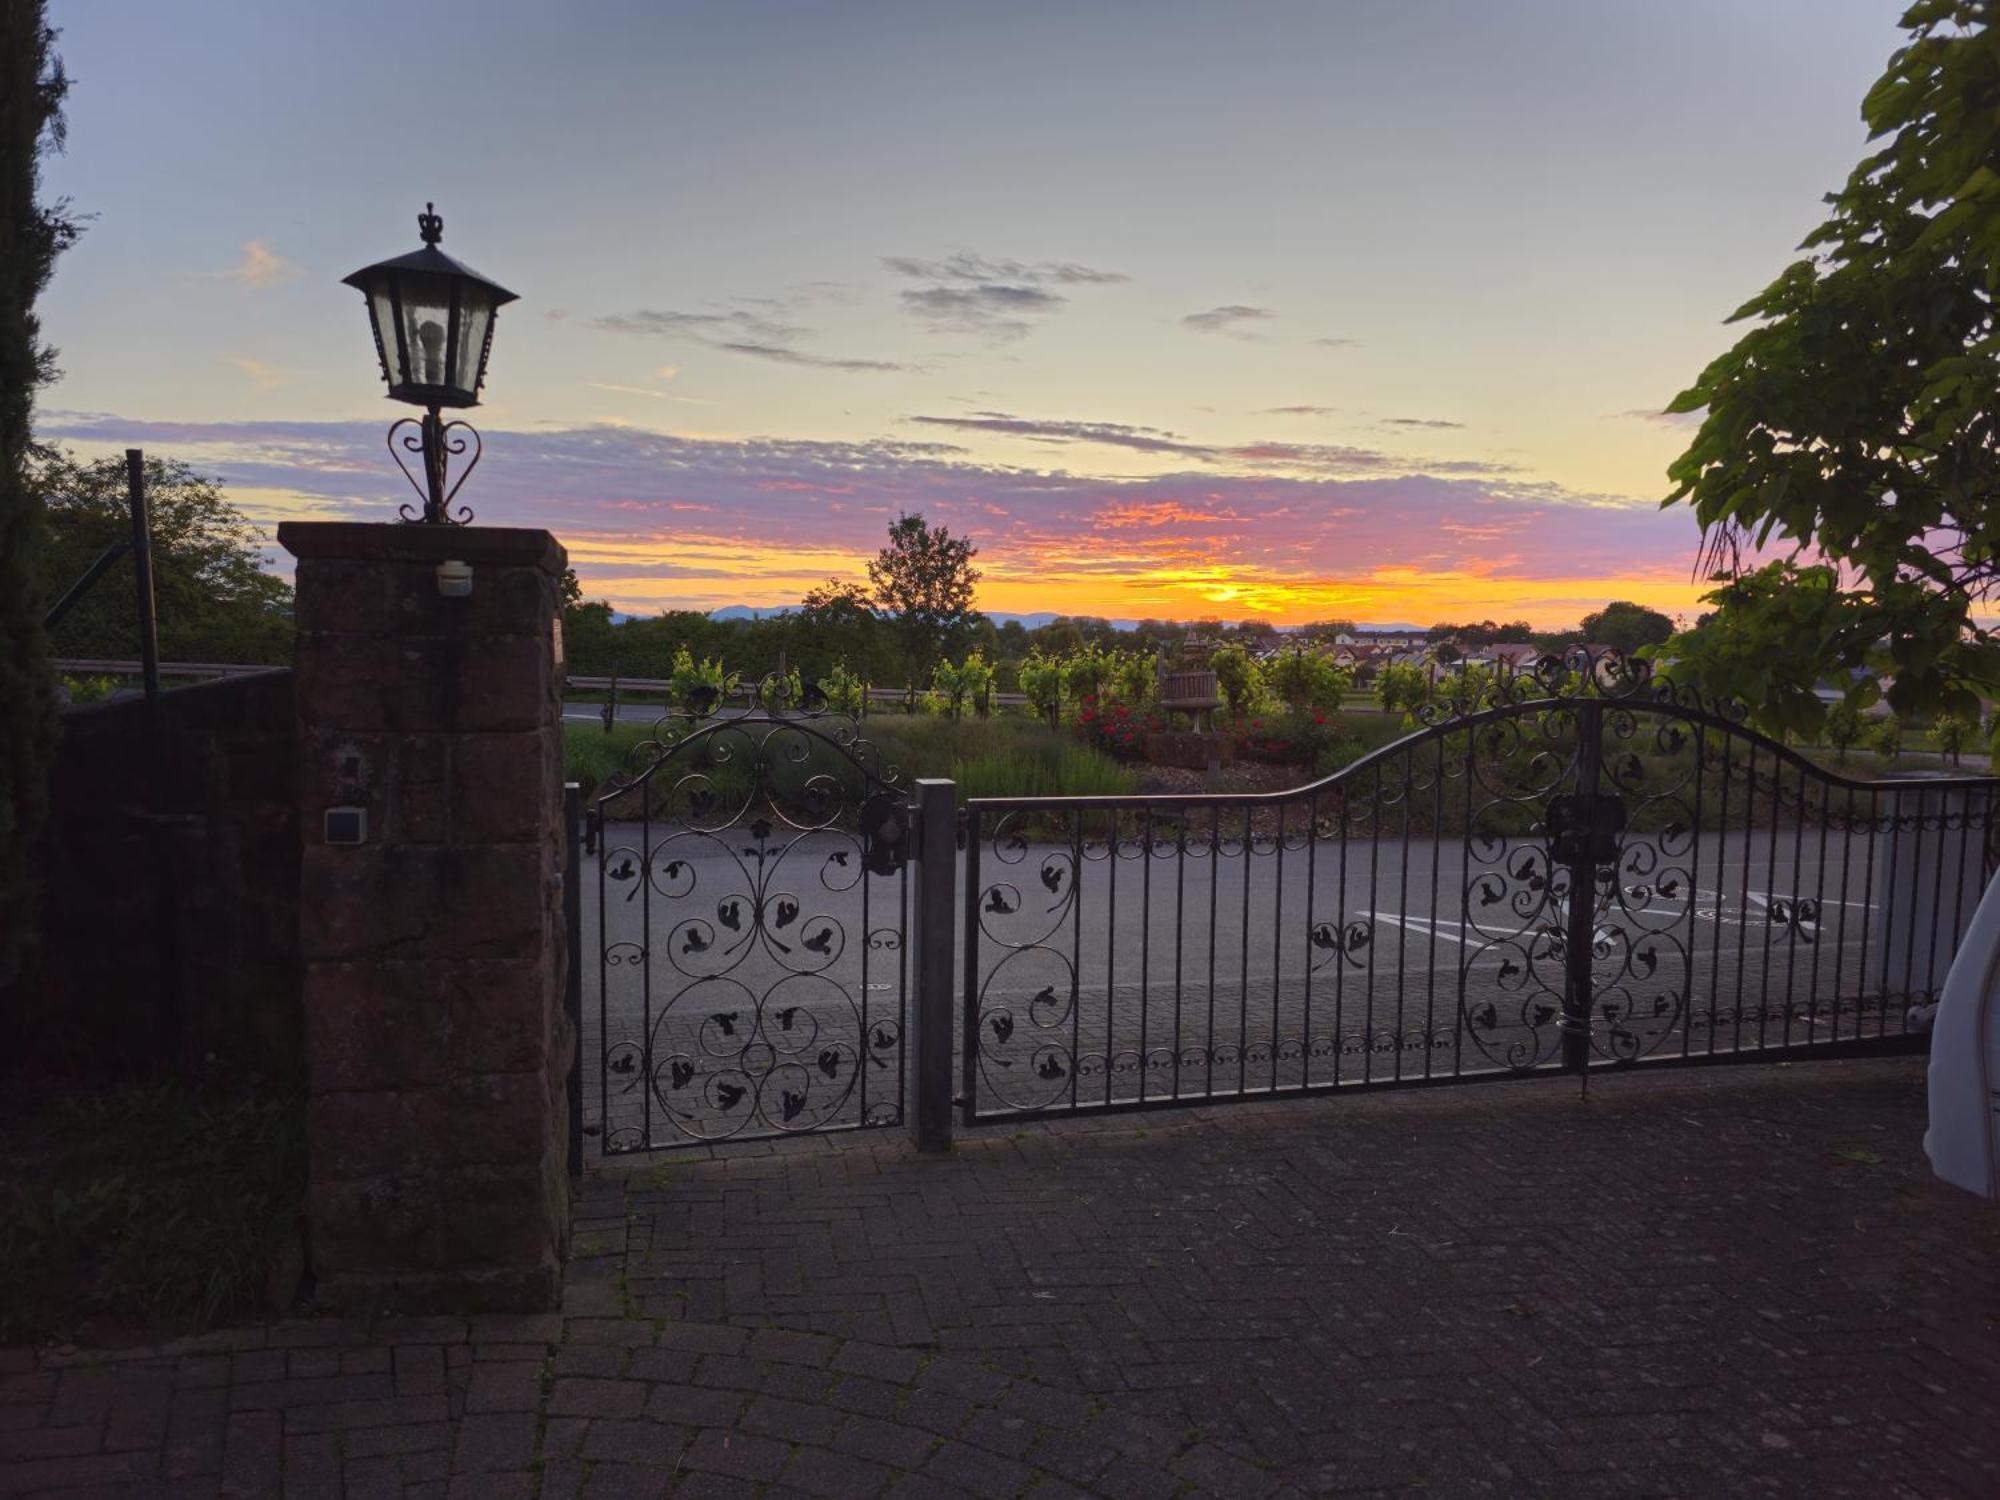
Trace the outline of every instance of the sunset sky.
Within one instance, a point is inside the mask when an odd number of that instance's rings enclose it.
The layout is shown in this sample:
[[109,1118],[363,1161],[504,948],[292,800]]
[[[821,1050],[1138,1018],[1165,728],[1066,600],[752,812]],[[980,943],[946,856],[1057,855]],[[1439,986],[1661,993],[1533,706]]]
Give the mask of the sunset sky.
[[137,445],[213,471],[261,525],[286,517],[388,518],[408,494],[382,443],[390,419],[350,270],[417,246],[415,214],[435,199],[449,251],[521,296],[500,315],[481,426],[488,452],[462,497],[486,523],[548,526],[567,544],[588,592],[627,609],[787,604],[828,574],[857,578],[896,512],[913,509],[979,540],[982,606],[996,611],[1424,622],[1492,616],[1563,626],[1615,596],[1689,612],[1692,522],[1656,506],[1689,426],[1657,411],[1732,339],[1721,319],[1782,268],[1864,146],[1857,105],[1897,42],[1901,0],[1332,0],[1315,3],[588,3],[53,3],[70,75],[69,142],[45,183],[92,220],[41,304],[65,377],[42,394],[38,434],[97,453]]

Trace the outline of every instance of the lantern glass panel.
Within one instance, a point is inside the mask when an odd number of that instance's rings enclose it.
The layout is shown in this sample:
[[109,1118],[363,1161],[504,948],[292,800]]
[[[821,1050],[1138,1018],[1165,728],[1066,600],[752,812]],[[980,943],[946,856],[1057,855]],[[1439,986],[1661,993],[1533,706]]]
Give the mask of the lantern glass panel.
[[[451,280],[443,276],[406,272],[397,276],[407,364],[406,382],[417,386],[439,388],[447,385],[447,358],[451,297]],[[470,381],[455,382],[469,389]]]
[[483,374],[480,366],[494,309],[488,290],[476,284],[468,283],[461,288],[458,338],[453,382],[470,396],[476,397]]

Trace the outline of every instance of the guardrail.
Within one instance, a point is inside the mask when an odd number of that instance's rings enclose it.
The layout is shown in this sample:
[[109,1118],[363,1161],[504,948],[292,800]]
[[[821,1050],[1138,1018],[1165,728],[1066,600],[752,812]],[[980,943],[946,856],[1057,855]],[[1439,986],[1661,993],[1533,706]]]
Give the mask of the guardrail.
[[[572,675],[567,680],[569,688],[587,691],[609,691],[615,687],[620,693],[665,694],[672,688],[668,680],[638,678]],[[870,703],[898,704],[905,701],[908,689],[873,686],[865,690]],[[1021,707],[1027,704],[1027,696],[1020,692],[996,692],[991,695],[995,706]],[[755,684],[742,683],[733,696],[748,699]]]
[[[598,676],[569,676],[566,681],[569,689],[577,690],[664,695],[671,690],[670,680]],[[246,675],[278,669],[270,665],[217,663],[162,663],[157,667],[161,676],[196,679]],[[57,672],[73,675],[139,676],[144,668],[139,661],[84,659],[56,659],[51,664]],[[869,703],[901,704],[907,696],[907,689],[875,686],[865,690]],[[994,706],[1021,707],[1027,705],[1026,695],[1016,692],[993,692],[990,700]],[[749,698],[751,686],[740,686],[734,696]]]
[[[159,675],[165,677],[205,678],[247,675],[281,669],[272,665],[207,663],[163,663],[157,667]],[[72,675],[141,676],[144,664],[135,660],[55,659],[50,663],[57,672]]]

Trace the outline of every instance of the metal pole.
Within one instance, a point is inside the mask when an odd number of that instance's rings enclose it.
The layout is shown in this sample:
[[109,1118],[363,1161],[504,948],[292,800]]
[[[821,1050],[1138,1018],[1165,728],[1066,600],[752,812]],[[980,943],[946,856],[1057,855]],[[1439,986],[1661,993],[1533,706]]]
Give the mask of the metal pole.
[[439,409],[431,406],[421,422],[422,453],[426,475],[427,496],[423,518],[425,523],[442,524],[447,520],[445,509],[446,453],[442,420]]
[[119,541],[106,548],[98,558],[47,612],[43,621],[45,630],[53,630],[74,606],[110,567],[132,549],[130,541]]
[[565,863],[563,882],[563,903],[567,938],[566,951],[565,1010],[571,1025],[572,1054],[567,1081],[567,1159],[569,1175],[579,1178],[583,1171],[583,1101],[581,1025],[582,1009],[581,827],[582,817],[582,791],[579,783],[569,782],[564,785]]
[[144,699],[144,737],[148,772],[149,842],[156,946],[161,966],[161,1039],[169,1053],[177,1050],[181,1038],[182,982],[176,883],[170,828],[167,823],[168,799],[165,728],[161,704],[156,609],[143,449],[126,449],[126,459]]
[[916,995],[912,1018],[915,1096],[911,1117],[913,1142],[921,1152],[941,1152],[951,1149],[954,1045],[954,936],[957,872],[955,785],[948,779],[926,778],[915,781],[919,870],[915,916]]
[[126,449],[129,504],[135,562],[136,598],[140,632],[142,673],[146,702],[146,735],[154,780],[155,810],[159,810],[163,764],[159,752],[159,718],[158,711],[159,671],[154,579],[150,547],[148,506],[145,494],[143,449]]
[[1586,701],[1578,706],[1577,815],[1580,827],[1575,830],[1565,939],[1567,963],[1561,1029],[1561,1057],[1563,1070],[1584,1073],[1589,1065],[1597,882],[1595,808],[1598,800],[1601,763],[1602,705]]

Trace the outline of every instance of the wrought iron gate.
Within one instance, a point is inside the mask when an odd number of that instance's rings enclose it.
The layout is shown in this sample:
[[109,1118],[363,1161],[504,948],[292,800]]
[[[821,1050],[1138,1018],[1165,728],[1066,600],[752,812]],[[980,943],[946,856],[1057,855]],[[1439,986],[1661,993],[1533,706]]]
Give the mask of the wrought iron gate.
[[905,940],[911,800],[850,717],[828,711],[815,689],[794,702],[786,680],[772,677],[740,713],[707,700],[661,718],[632,775],[617,777],[589,808],[589,849],[580,862],[586,905],[596,893],[585,962],[595,966],[595,1013],[586,1005],[581,1051],[595,1060],[595,1078],[584,1078],[585,1133],[600,1134],[604,1155],[675,1145],[899,1124],[904,1118],[904,1027],[911,974]]
[[1516,678],[1467,674],[1415,733],[1310,786],[1279,794],[973,800],[967,812],[961,1108],[965,1121],[1270,1097],[1355,1086],[1451,1082],[1553,1069],[1806,1055],[1897,1045],[1918,1034],[1989,871],[1998,780],[1961,777],[1871,782],[1836,775],[1744,725],[1741,716],[1652,680],[1644,662],[1575,651]]

